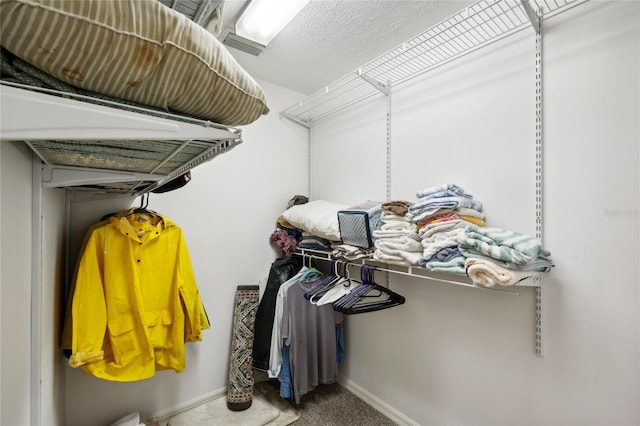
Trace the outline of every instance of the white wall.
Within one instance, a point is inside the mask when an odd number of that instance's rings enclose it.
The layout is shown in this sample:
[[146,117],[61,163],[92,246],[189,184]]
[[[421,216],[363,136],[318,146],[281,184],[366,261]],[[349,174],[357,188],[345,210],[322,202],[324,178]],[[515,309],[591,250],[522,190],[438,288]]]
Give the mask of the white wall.
[[[163,194],[150,194],[149,208],[165,215],[183,228],[201,293],[212,327],[204,333],[204,341],[187,345],[187,369],[181,374],[165,370],[149,380],[133,383],[114,383],[83,375],[79,370],[66,367],[66,426],[106,424],[131,411],[139,411],[145,416],[150,416],[217,392],[227,385],[234,296],[237,285],[256,284],[268,271],[275,254],[268,241],[277,217],[294,194],[307,194],[307,130],[294,123],[279,120],[278,112],[300,99],[301,95],[261,81],[272,112],[243,129],[243,143],[219,157],[193,170],[191,182],[179,190]],[[72,203],[71,224],[74,252],[78,246],[87,227],[106,213],[123,209],[131,200],[110,200]]]
[[[534,291],[525,288],[516,296],[391,276],[391,288],[408,298],[405,306],[347,318],[347,359],[342,371],[343,378],[419,424],[640,424],[639,289],[639,192],[640,86],[638,81],[640,4],[636,2],[590,2],[545,23],[545,246],[551,251],[557,267],[544,278],[544,359],[534,356]],[[236,285],[258,282],[275,256],[267,241],[275,219],[292,195],[307,193],[307,132],[295,124],[278,119],[277,113],[302,98],[299,94],[262,82],[273,112],[243,129],[244,144],[193,171],[193,181],[177,192],[151,196],[150,208],[161,212],[184,228],[204,301],[213,323],[203,342],[189,345],[185,373],[162,372],[148,381],[127,384],[101,381],[63,365],[64,379],[55,369],[64,360],[46,344],[56,326],[44,323],[57,315],[54,306],[43,304],[42,364],[55,370],[43,373],[42,401],[43,417],[67,425],[103,425],[134,409],[148,416],[219,391],[226,385],[233,299]],[[490,225],[533,233],[533,39],[520,34],[393,91],[392,198],[412,199],[415,190],[445,182],[458,183],[484,203]],[[0,371],[0,424],[31,424],[30,412],[31,154],[22,143],[0,143],[1,320]],[[385,198],[385,100],[372,100],[358,109],[322,123],[313,129],[313,196],[347,203]],[[60,193],[44,191],[44,223],[55,227],[44,234],[43,248],[56,254],[43,260],[43,296],[57,291],[61,214]],[[71,248],[76,251],[85,229],[103,214],[129,206],[131,199],[73,202]],[[54,394],[64,382],[64,398]]]
[[[517,296],[397,276],[390,277],[391,288],[407,298],[404,306],[346,318],[347,358],[341,373],[343,380],[386,404],[400,416],[421,425],[568,424],[628,425],[640,423],[639,280],[639,113],[640,2],[589,2],[544,22],[544,244],[551,252],[556,268],[544,277],[543,306],[544,358],[535,356],[535,290],[523,287]],[[392,100],[391,198],[415,201],[415,191],[443,183],[457,183],[483,203],[489,226],[535,234],[535,125],[534,36],[528,30],[393,90]],[[384,195],[385,101],[372,101],[340,116],[324,120],[312,129],[314,198],[354,203]]]
[[1,253],[0,323],[2,340],[0,359],[0,394],[1,398],[0,425],[26,425],[31,424],[30,402],[31,398],[30,375],[31,363],[31,298],[31,169],[32,159],[30,149],[20,142],[0,141],[1,161],[0,212],[2,234]]
[[42,255],[41,288],[41,313],[40,368],[41,418],[39,424],[51,426],[64,425],[64,376],[65,360],[61,355],[59,348],[59,340],[63,308],[63,285],[65,273],[65,190],[53,189],[43,189],[42,196],[43,207],[42,216]]

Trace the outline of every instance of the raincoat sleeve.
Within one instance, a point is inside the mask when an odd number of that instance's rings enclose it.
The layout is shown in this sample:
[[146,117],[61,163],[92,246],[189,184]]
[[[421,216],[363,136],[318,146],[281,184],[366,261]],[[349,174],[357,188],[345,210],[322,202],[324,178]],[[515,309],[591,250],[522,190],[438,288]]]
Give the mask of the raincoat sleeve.
[[72,354],[68,362],[71,367],[78,367],[85,364],[99,361],[104,358],[104,341],[107,324],[107,314],[105,296],[103,284],[104,266],[100,243],[97,236],[98,232],[94,231],[88,239],[84,250],[78,263],[76,274],[75,288],[72,305],[72,317],[84,319],[80,321],[72,321]]
[[179,289],[182,309],[184,310],[185,320],[185,341],[190,342],[202,341],[202,330],[210,328],[210,324],[200,296],[199,290],[196,281],[184,235],[180,232],[179,243],[179,254],[178,259],[179,265],[178,269]]

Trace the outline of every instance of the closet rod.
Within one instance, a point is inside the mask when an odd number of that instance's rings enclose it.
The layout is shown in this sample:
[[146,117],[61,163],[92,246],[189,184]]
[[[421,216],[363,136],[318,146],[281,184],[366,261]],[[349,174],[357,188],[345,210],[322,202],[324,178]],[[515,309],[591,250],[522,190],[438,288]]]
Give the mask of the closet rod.
[[337,258],[333,259],[330,253],[315,250],[298,248],[295,254],[308,258],[311,260],[316,259],[324,261],[329,261],[334,260],[342,262],[347,265],[356,267],[369,266],[375,267],[375,270],[390,273],[429,280],[444,283],[458,285],[470,288],[503,293],[516,296],[520,296],[519,292],[510,291],[476,285],[472,283],[467,283],[460,281],[449,280],[420,274],[415,274],[411,272],[414,268],[413,266],[399,265],[399,266],[408,268],[409,272],[407,272],[391,269],[373,264],[367,263],[367,259],[362,259],[360,263],[352,261],[345,261]]

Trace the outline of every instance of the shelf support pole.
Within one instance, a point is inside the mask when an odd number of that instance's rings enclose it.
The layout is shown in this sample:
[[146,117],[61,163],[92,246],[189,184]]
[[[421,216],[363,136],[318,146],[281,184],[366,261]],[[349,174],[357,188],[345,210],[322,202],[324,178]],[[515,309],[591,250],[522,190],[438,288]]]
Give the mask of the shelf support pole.
[[[542,28],[539,24],[536,33],[536,164],[535,168],[536,182],[536,201],[535,205],[536,217],[536,226],[535,235],[542,243],[543,237],[543,106],[542,101],[543,91],[542,68],[542,54],[543,50],[542,33]],[[543,346],[542,290],[543,282],[542,277],[536,290],[536,354],[540,357],[544,357]],[[538,17],[538,24],[540,21],[540,17]]]
[[386,126],[387,130],[386,135],[386,200],[389,201],[391,200],[391,145],[392,141],[391,126],[392,121],[391,117],[392,109],[390,85],[388,81],[387,86],[387,103]]
[[[535,104],[536,123],[535,138],[536,155],[535,170],[535,210],[536,216],[535,235],[541,242],[543,237],[543,130],[542,97],[543,93],[542,74],[542,58],[543,48],[542,37],[541,12],[535,9],[529,0],[520,0],[522,6],[530,21],[535,32],[535,83],[536,87]],[[536,291],[536,322],[535,326],[536,348],[536,355],[540,357],[544,356],[543,347],[543,320],[542,315],[543,283],[541,275]]]

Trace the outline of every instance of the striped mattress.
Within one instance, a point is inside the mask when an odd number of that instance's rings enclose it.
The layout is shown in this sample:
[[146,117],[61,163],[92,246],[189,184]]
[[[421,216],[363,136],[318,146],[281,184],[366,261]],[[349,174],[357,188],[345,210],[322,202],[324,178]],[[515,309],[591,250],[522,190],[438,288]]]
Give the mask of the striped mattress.
[[0,14],[2,18],[0,41],[3,47],[26,62],[73,86],[125,100],[230,126],[247,125],[269,111],[263,90],[235,60],[215,36],[183,15],[155,0],[0,0]]

